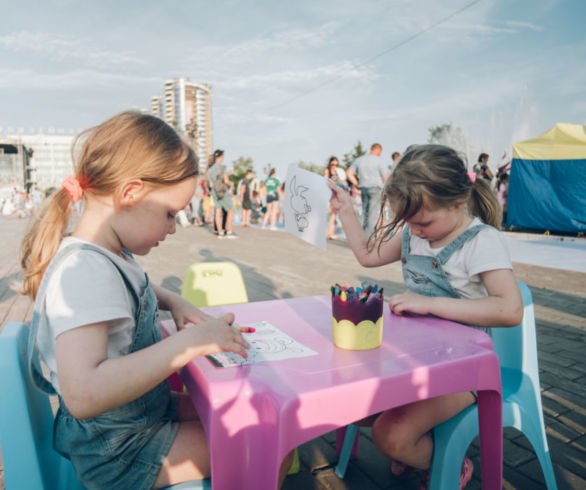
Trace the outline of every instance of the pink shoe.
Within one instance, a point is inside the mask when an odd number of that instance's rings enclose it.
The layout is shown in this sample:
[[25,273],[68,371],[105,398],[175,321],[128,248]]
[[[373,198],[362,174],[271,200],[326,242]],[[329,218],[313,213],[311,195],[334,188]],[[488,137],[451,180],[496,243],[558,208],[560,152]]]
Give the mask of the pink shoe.
[[395,460],[391,460],[391,472],[395,477],[402,478],[406,478],[410,476],[415,470],[415,468],[407,465],[399,461]]
[[429,485],[429,471],[425,470],[422,470],[421,473],[420,478],[420,482],[418,488],[418,490],[427,490]]
[[474,467],[472,461],[467,457],[465,457],[462,466],[461,470],[460,479],[459,490],[463,490],[469,482],[472,477]]

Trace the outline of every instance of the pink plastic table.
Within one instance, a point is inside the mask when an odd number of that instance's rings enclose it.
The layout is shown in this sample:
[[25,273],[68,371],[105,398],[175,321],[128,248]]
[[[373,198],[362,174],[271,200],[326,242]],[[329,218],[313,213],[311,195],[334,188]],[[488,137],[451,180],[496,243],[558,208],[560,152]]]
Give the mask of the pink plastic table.
[[[454,392],[477,390],[478,394],[483,489],[502,489],[502,401],[499,363],[489,337],[483,332],[441,319],[391,316],[387,303],[384,308],[384,330],[382,347],[366,351],[349,351],[333,346],[331,330],[331,296],[317,296],[260,302],[204,309],[208,314],[217,315],[230,311],[235,313],[239,325],[264,319],[319,354],[313,356],[227,368],[215,368],[207,358],[198,358],[184,367],[180,373],[205,427],[211,453],[213,489],[276,489],[280,463],[286,454],[298,445],[369,415],[414,401]],[[166,322],[165,329],[174,329],[174,324]]]

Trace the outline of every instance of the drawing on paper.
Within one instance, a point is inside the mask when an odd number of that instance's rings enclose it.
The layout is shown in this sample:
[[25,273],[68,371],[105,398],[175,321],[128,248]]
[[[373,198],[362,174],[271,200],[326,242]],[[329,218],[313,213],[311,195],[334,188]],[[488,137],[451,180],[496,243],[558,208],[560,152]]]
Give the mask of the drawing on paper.
[[206,356],[217,367],[228,367],[240,365],[254,364],[265,361],[274,361],[298,357],[303,357],[317,354],[316,352],[301,344],[277,328],[265,321],[253,323],[245,325],[256,328],[256,332],[248,334],[244,333],[243,335],[252,347],[247,350],[248,357],[246,359],[236,354],[229,352],[220,353]]
[[308,171],[291,163],[288,168],[285,186],[285,195],[283,201],[283,210],[285,218],[285,227],[286,231],[309,243],[317,246],[325,250],[326,246],[327,208],[331,192],[324,177],[316,173]]
[[305,194],[309,189],[305,186],[301,185],[297,185],[296,176],[294,176],[290,184],[291,186],[291,196],[290,203],[295,215],[296,224],[299,232],[303,232],[309,224],[308,218],[306,215],[311,212],[311,207]]

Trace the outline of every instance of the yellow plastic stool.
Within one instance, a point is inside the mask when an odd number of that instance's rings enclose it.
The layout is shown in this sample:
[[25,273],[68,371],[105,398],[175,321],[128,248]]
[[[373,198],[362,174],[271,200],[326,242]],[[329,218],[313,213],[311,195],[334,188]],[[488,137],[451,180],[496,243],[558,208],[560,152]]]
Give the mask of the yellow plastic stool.
[[239,267],[232,262],[201,262],[190,265],[186,272],[182,287],[181,296],[186,299],[197,307],[216,306],[229,304],[248,303],[248,298],[243,278]]
[[300,470],[300,463],[298,451],[298,448],[295,448],[293,461],[290,468],[288,472],[288,475],[297,474]]

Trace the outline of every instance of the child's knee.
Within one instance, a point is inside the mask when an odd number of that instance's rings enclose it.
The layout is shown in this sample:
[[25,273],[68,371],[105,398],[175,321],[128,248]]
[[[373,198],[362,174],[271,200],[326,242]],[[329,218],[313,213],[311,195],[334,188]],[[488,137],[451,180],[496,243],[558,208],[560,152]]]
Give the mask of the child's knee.
[[401,456],[407,452],[411,444],[411,438],[407,426],[401,423],[392,412],[381,415],[374,423],[372,427],[372,435],[374,444],[378,451],[390,458],[401,460]]

